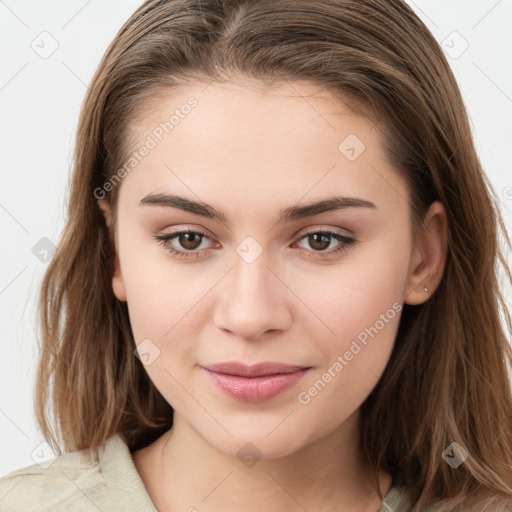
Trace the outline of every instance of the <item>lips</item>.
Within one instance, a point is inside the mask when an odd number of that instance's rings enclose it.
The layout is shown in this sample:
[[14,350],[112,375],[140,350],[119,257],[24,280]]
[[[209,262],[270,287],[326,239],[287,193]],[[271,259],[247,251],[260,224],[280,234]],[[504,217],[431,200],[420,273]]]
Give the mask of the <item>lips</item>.
[[247,402],[259,402],[271,399],[296,384],[311,367],[291,365],[273,362],[266,362],[250,365],[238,362],[226,362],[202,367],[203,370],[220,391],[234,399]]
[[265,362],[252,365],[248,365],[238,362],[228,362],[224,363],[220,363],[203,367],[211,371],[228,375],[247,377],[256,377],[292,373],[307,368],[304,366],[296,366],[272,362]]

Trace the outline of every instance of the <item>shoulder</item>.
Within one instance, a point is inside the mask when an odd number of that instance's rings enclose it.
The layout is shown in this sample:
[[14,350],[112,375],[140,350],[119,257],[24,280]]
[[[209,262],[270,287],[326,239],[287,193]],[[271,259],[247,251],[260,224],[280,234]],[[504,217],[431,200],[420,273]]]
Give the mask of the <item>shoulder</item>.
[[379,512],[409,512],[411,503],[409,495],[403,483],[397,483],[395,481],[393,485],[385,496],[383,500],[382,504],[378,511]]
[[[402,480],[396,480],[384,498],[381,506],[377,512],[409,512],[413,511],[412,500],[410,493],[405,486]],[[431,505],[427,507],[422,507],[422,512],[438,512],[447,511],[446,507],[442,508],[436,505]]]
[[[87,449],[65,454],[40,464],[31,465],[11,472],[0,479],[0,511],[27,511],[40,512],[49,510],[56,512],[73,510],[103,512],[120,511],[119,502],[129,498],[130,488],[124,488],[119,480],[127,474],[137,483],[138,477],[127,446],[119,434],[113,434],[96,453]],[[144,487],[134,488],[141,494],[145,494]],[[118,492],[124,493],[120,500],[116,499]]]

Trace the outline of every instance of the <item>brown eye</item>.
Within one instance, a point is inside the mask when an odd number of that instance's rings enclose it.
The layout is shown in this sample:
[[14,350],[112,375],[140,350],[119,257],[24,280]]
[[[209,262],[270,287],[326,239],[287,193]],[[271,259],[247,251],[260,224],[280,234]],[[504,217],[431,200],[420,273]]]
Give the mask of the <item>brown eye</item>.
[[178,235],[177,240],[181,247],[188,250],[193,250],[198,248],[202,240],[203,235],[193,232],[186,232]]
[[305,254],[309,257],[316,258],[324,258],[335,257],[343,252],[348,250],[350,246],[353,246],[356,242],[355,238],[349,237],[337,231],[323,230],[306,232],[299,240],[299,247],[306,250]]
[[[202,257],[209,253],[212,248],[221,248],[220,244],[216,243],[209,247],[201,247],[204,241],[211,241],[210,237],[204,233],[190,230],[184,230],[171,233],[154,235],[155,239],[177,258],[197,258]],[[320,231],[311,231],[306,233],[300,238],[299,247],[302,243],[306,243],[307,247],[302,246],[302,249],[306,249],[306,255],[312,257],[332,257],[343,252],[356,243],[355,239],[346,236],[339,232],[326,230]]]
[[[195,258],[203,256],[212,248],[211,239],[204,233],[191,230],[184,230],[171,233],[154,235],[154,238],[167,250],[175,257],[180,258]],[[208,241],[210,241],[210,247],[204,247],[203,241],[208,245]],[[218,247],[218,244],[213,243],[213,247]]]
[[316,233],[308,235],[308,242],[311,248],[315,250],[321,251],[326,249],[329,247],[331,240],[331,236],[326,234],[320,233]]

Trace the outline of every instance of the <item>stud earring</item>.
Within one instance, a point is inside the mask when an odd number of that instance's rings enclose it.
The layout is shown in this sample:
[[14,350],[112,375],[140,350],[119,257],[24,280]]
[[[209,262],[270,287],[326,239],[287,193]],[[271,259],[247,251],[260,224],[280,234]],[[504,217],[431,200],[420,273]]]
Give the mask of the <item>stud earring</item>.
[[424,287],[424,291],[428,293],[428,288],[426,287]]

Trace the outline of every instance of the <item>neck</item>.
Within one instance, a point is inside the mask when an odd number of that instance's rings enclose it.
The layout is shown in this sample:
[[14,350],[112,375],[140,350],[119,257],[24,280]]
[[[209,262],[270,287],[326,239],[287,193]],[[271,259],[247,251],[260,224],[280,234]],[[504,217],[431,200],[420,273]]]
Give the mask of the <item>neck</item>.
[[[277,512],[303,510],[311,511],[320,510],[368,511],[375,512],[381,503],[374,484],[375,476],[369,470],[361,454],[358,436],[358,414],[354,414],[335,431],[320,439],[285,457],[275,459],[243,460],[224,453],[211,446],[192,429],[185,420],[175,413],[173,427],[150,446],[133,454],[135,464],[156,507],[160,510],[204,510],[230,512],[237,510]],[[385,496],[391,485],[391,475],[382,472],[378,475],[381,494]]]

